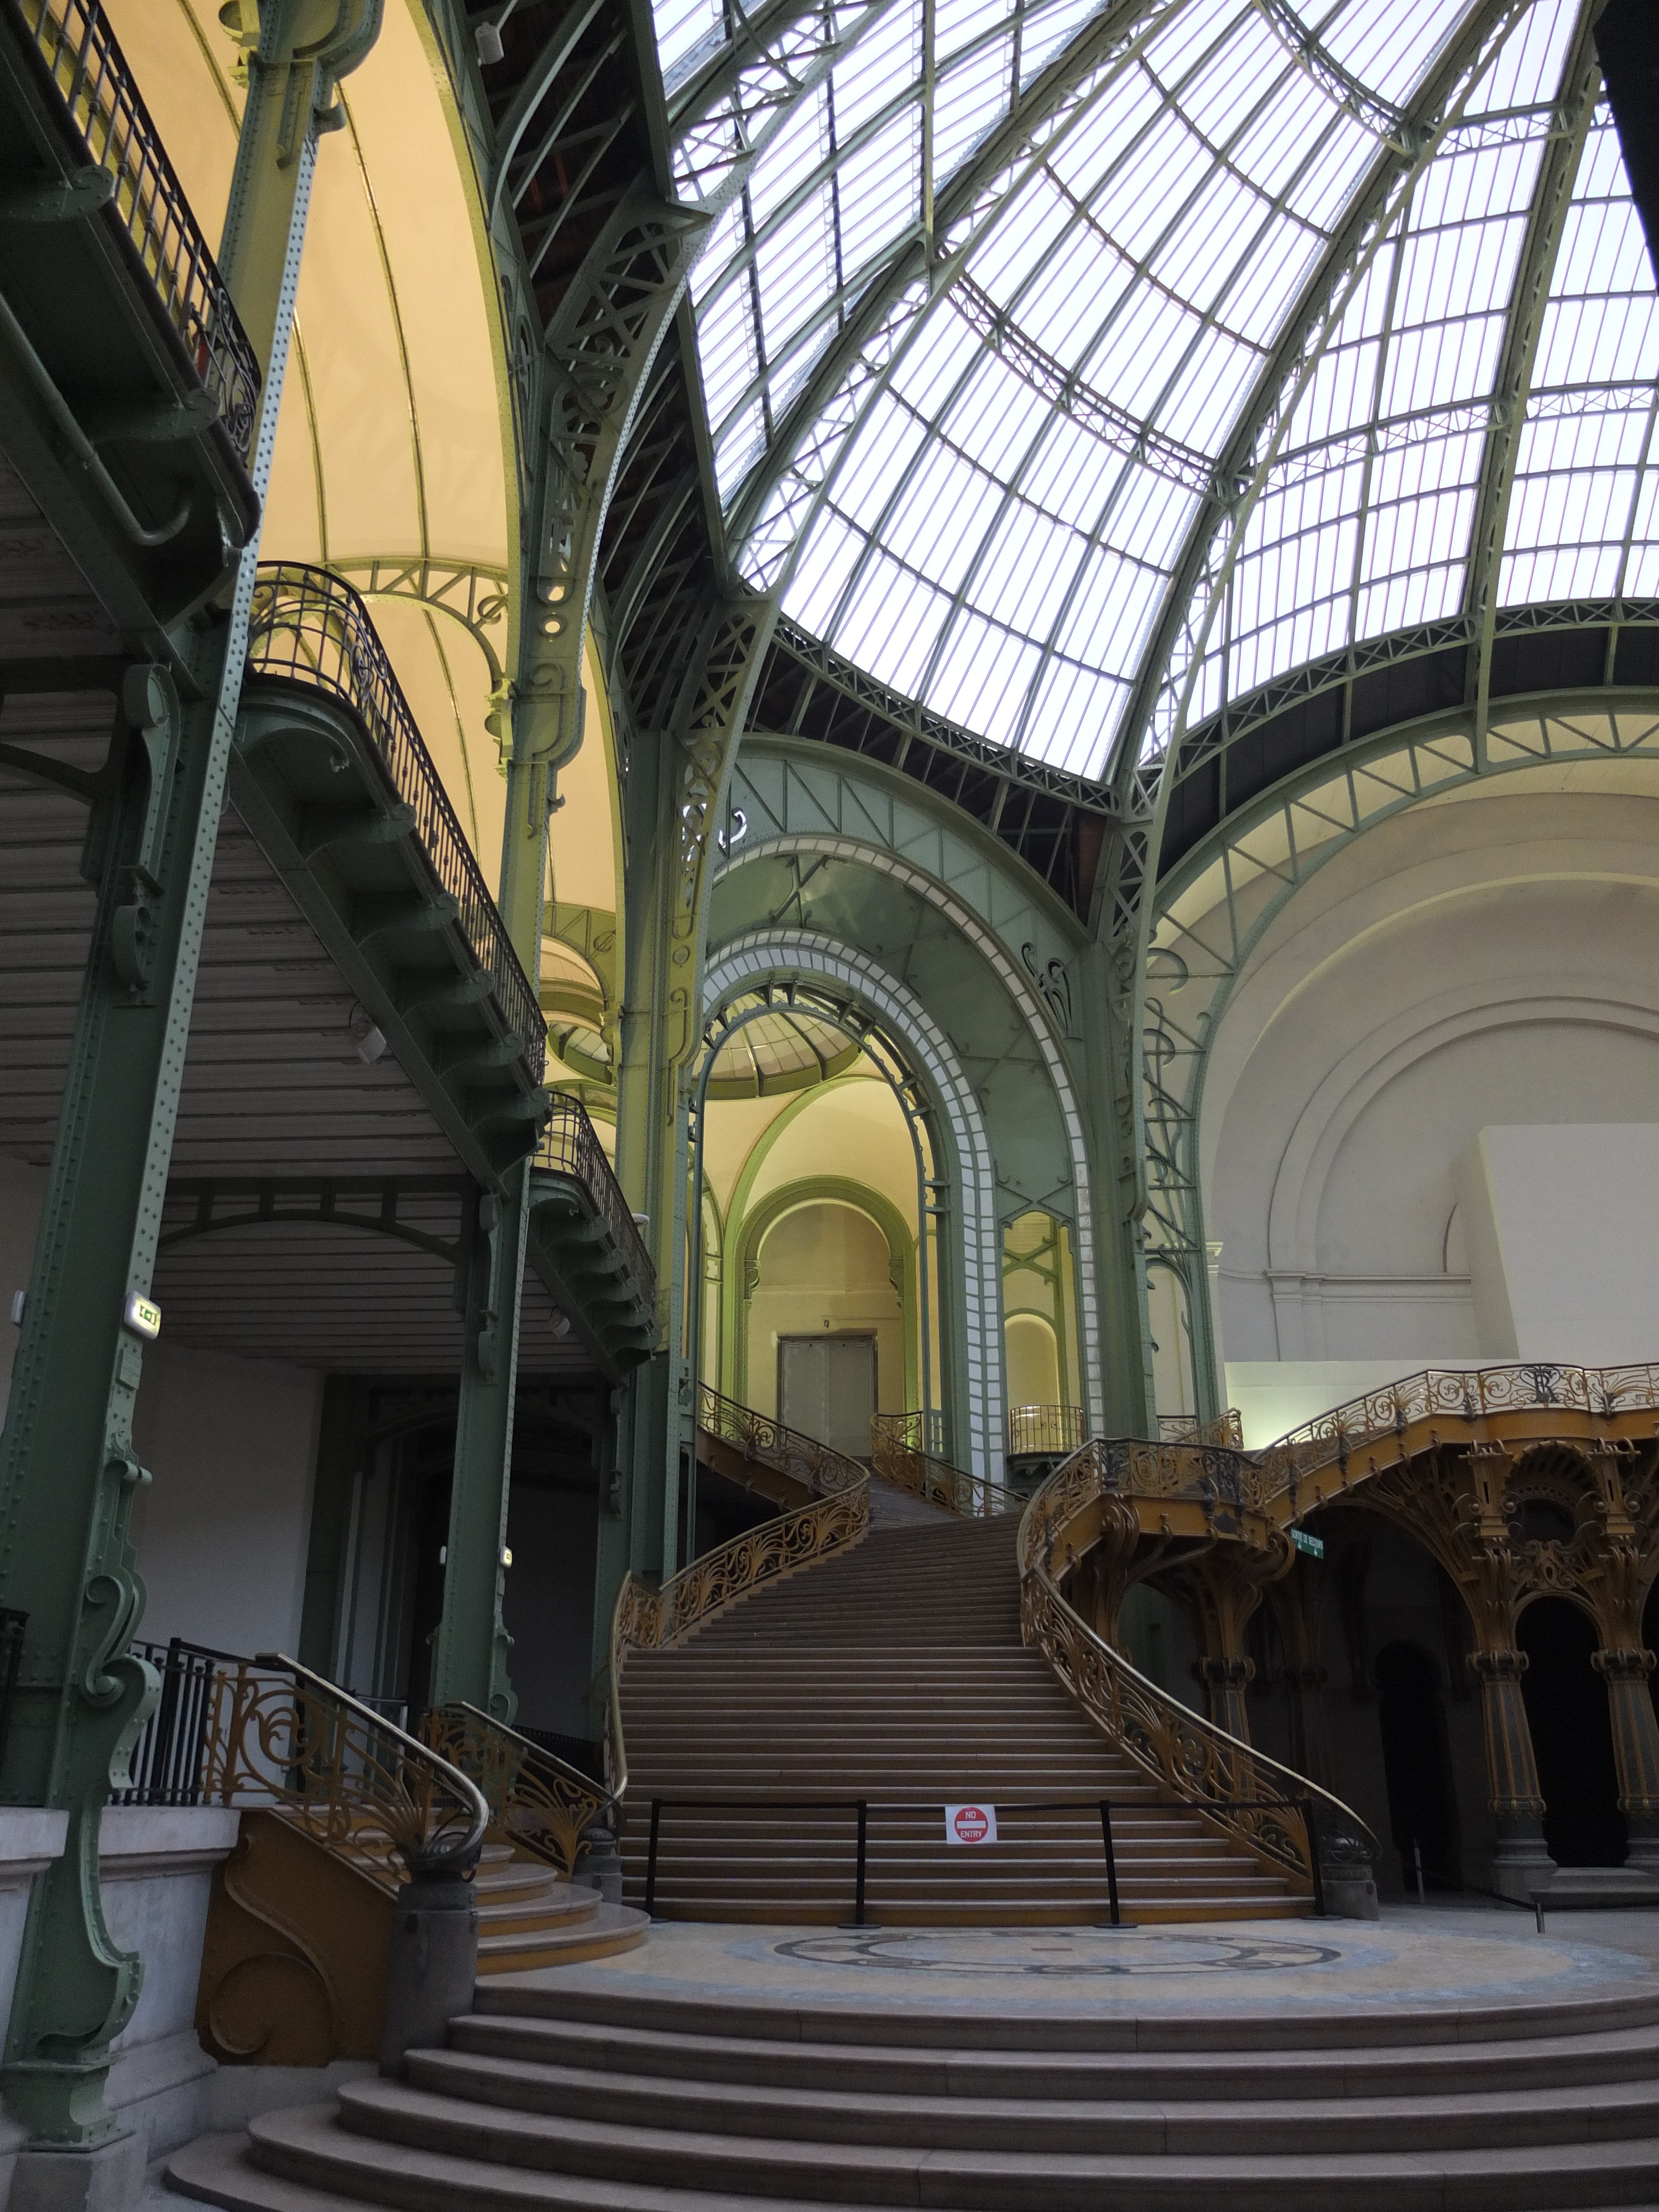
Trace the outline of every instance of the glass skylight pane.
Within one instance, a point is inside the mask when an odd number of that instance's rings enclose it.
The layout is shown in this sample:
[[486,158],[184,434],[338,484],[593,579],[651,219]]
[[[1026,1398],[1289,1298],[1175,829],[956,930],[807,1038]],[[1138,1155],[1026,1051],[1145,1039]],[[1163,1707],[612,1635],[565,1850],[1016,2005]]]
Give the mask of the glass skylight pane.
[[883,670],[897,687],[917,690],[949,611],[949,600],[911,571],[878,553],[870,558],[837,634],[842,650]]
[[1031,692],[1021,739],[1023,749],[1041,759],[1073,773],[1099,775],[1127,695],[1127,684],[1101,677],[1072,661],[1054,659],[1045,665]]

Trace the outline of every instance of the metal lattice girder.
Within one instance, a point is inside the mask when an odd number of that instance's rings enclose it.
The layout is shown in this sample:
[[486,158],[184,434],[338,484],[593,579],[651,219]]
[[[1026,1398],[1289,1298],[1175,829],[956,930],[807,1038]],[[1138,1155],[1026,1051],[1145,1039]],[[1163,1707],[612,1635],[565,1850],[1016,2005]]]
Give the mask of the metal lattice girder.
[[687,203],[704,204],[726,196],[736,170],[747,166],[798,100],[817,86],[897,0],[817,0],[811,7],[785,0],[785,4],[745,15],[735,9],[736,33],[700,65],[696,55],[667,91],[673,177],[678,195]]
[[743,574],[763,588],[781,586],[871,403],[885,386],[931,308],[950,287],[1042,166],[1152,38],[1188,0],[1109,0],[1036,79],[1006,121],[988,138],[936,198],[933,253],[917,229],[896,238],[890,257],[845,315],[836,337],[794,396],[766,453],[726,503],[727,542]]

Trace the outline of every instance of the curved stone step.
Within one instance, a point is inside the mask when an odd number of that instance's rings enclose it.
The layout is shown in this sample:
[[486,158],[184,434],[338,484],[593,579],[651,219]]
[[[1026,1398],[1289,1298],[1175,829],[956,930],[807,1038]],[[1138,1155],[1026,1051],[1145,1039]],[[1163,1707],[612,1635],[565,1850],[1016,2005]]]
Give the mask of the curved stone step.
[[644,1941],[651,1924],[645,1913],[628,1905],[612,1905],[599,1899],[598,1892],[590,1892],[595,1902],[592,1911],[567,1918],[550,1917],[547,1925],[504,1932],[491,1929],[481,1913],[478,1967],[480,1976],[514,1975],[544,1966],[576,1964],[632,1950]]

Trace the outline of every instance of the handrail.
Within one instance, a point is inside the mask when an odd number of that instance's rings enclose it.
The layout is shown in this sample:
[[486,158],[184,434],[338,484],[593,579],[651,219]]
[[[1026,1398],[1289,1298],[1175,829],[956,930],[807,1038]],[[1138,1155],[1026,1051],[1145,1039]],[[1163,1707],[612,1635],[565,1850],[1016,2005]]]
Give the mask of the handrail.
[[1007,1413],[1008,1452],[1012,1457],[1075,1450],[1085,1441],[1085,1413],[1082,1407],[1067,1404],[1027,1404],[1010,1407]]
[[1437,1417],[1472,1421],[1498,1413],[1549,1407],[1609,1419],[1620,1412],[1659,1407],[1659,1364],[1648,1363],[1600,1369],[1542,1362],[1520,1362],[1476,1370],[1425,1370],[1330,1409],[1254,1455],[1264,1501],[1293,1498],[1298,1481],[1323,1466],[1345,1463],[1351,1453],[1389,1436],[1397,1436],[1415,1422]]
[[1018,1495],[984,1478],[976,1477],[902,1440],[902,1433],[887,1423],[887,1417],[876,1416],[872,1421],[872,1466],[875,1473],[894,1486],[962,1517],[990,1517],[1015,1509],[1023,1502]]
[[569,1875],[574,1874],[581,1836],[595,1818],[614,1804],[613,1794],[544,1748],[470,1703],[458,1701],[427,1712],[421,1723],[420,1736],[429,1747],[477,1784],[489,1808],[491,1825],[501,1842],[517,1845]]
[[412,1880],[469,1878],[476,1868],[489,1818],[489,1807],[476,1783],[435,1752],[341,1689],[283,1654],[264,1654],[222,1666],[215,1678],[207,1726],[201,1801],[230,1806],[269,1806],[386,1892],[396,1893],[401,1881],[398,1860]]
[[647,1306],[655,1304],[655,1268],[638,1226],[585,1107],[574,1095],[557,1090],[550,1092],[551,1113],[532,1163],[535,1169],[568,1175],[582,1183],[621,1249],[627,1255]]
[[654,1591],[631,1572],[623,1579],[612,1611],[606,1736],[608,1780],[613,1799],[621,1800],[628,1787],[628,1765],[620,1710],[620,1690],[627,1653],[631,1649],[659,1649],[684,1637],[749,1592],[856,1543],[869,1527],[869,1475],[860,1468],[855,1485],[807,1502],[746,1532],[701,1557]]
[[804,1484],[817,1497],[829,1497],[849,1491],[867,1480],[867,1469],[855,1460],[700,1382],[697,1388],[697,1428],[734,1446],[744,1455]]
[[259,366],[217,266],[98,0],[9,0],[91,161],[115,180],[111,204],[196,376],[214,400],[228,435],[245,466],[251,450],[261,384]]
[[457,902],[459,921],[538,1083],[545,1066],[546,1025],[534,987],[525,973],[363,602],[349,585],[324,568],[277,562],[259,566],[250,623],[247,665],[251,673],[326,692],[343,703],[356,717],[385,765],[397,792],[414,811],[416,830],[439,884]]
[[[1056,1538],[1068,1519],[1107,1487],[1099,1479],[1099,1447],[1091,1445],[1062,1465],[1036,1492],[1022,1517],[1017,1545],[1020,1571],[1023,1638],[1040,1650],[1085,1715],[1174,1799],[1188,1804],[1253,1852],[1317,1892],[1319,1845],[1376,1856],[1380,1847],[1368,1826],[1342,1800],[1169,1697],[1088,1626],[1063,1597],[1050,1571]],[[1311,1814],[1303,1834],[1279,1815],[1287,1808],[1277,1800],[1309,1801],[1321,1814],[1317,1842]]]

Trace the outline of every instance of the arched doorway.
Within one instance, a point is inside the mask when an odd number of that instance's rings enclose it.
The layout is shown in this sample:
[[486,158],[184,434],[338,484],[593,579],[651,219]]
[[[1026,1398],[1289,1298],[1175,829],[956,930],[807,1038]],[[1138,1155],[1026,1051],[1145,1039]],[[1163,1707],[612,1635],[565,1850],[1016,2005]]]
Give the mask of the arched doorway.
[[1400,1855],[1403,1885],[1408,1892],[1414,1888],[1419,1856],[1425,1879],[1441,1889],[1459,1885],[1452,1787],[1440,1677],[1431,1656],[1416,1644],[1395,1640],[1377,1652],[1374,1669],[1392,1840]]
[[1590,1662],[1599,1638],[1592,1620],[1578,1607],[1561,1598],[1542,1598],[1527,1607],[1517,1624],[1517,1644],[1529,1661],[1522,1685],[1546,1807],[1543,1832],[1549,1851],[1561,1867],[1617,1866],[1624,1864],[1627,1848],[1626,1820],[1618,1806],[1618,1784],[1606,1686]]

